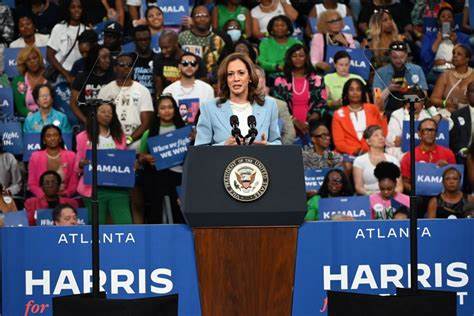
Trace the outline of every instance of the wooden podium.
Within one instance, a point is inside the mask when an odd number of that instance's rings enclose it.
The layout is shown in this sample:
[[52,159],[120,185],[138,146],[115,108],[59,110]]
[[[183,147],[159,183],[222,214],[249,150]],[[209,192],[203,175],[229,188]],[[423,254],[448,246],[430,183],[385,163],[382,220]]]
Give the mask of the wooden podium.
[[[294,146],[260,146],[256,147],[202,147],[192,148],[188,153],[184,173],[184,214],[193,231],[200,292],[202,316],[238,316],[242,315],[257,316],[281,316],[291,315],[296,256],[298,226],[303,222],[306,206],[305,202],[304,175],[300,150]],[[227,165],[237,157],[254,157],[264,164],[269,174],[269,185],[266,193],[256,201],[248,202],[241,202],[234,199],[226,192],[222,177]],[[206,185],[201,181],[204,177]]]

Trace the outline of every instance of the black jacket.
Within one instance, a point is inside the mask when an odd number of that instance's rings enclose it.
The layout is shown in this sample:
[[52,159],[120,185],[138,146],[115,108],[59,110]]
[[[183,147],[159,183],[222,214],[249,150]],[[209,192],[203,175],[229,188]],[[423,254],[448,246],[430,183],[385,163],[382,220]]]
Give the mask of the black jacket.
[[469,105],[454,112],[451,117],[454,125],[450,132],[450,146],[454,153],[457,154],[459,150],[469,145],[471,138],[471,118]]

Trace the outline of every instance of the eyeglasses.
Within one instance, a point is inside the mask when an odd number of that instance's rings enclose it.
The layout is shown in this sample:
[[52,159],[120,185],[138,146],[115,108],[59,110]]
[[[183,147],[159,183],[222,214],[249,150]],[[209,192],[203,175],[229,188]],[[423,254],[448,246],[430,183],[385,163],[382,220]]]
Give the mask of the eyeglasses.
[[403,44],[394,44],[390,46],[390,50],[398,50],[405,51],[407,49],[405,45]]
[[436,133],[437,129],[433,128],[425,128],[420,130],[422,131],[420,132],[425,133]]
[[48,92],[48,94],[42,94],[37,97],[39,98],[49,98],[51,96]]
[[339,22],[343,20],[342,18],[336,18],[338,19],[328,20],[327,23],[330,24],[331,24]]
[[318,138],[324,138],[322,137],[326,138],[330,138],[330,134],[326,133],[321,133],[323,134],[319,134],[313,135],[313,137]]
[[131,65],[133,64],[129,63],[118,62],[116,65],[120,67],[129,68],[133,66]]
[[238,30],[241,29],[237,26],[230,26],[226,29],[229,30]]
[[375,14],[380,13],[385,13],[390,14],[390,11],[387,9],[374,9],[373,13]]
[[197,13],[199,14],[195,14],[194,17],[195,18],[199,18],[203,17],[201,18],[209,17],[209,15],[205,13]]
[[196,61],[182,61],[180,64],[185,67],[189,66],[194,67],[198,64],[197,63]]

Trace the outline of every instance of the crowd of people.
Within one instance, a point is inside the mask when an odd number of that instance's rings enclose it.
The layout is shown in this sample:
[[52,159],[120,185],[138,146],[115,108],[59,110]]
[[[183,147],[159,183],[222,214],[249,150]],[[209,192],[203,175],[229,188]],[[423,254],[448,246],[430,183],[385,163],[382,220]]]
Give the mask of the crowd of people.
[[[400,219],[408,217],[411,184],[410,154],[402,146],[410,105],[403,97],[409,93],[419,96],[414,105],[419,143],[414,152],[416,162],[433,163],[440,167],[450,164],[464,165],[464,173],[451,166],[442,173],[442,192],[435,196],[420,196],[416,203],[419,218],[466,218],[474,214],[474,80],[472,51],[474,40],[468,0],[425,1],[419,0],[264,0],[190,1],[190,11],[178,22],[169,23],[169,15],[153,0],[16,0],[14,8],[0,2],[0,88],[12,89],[15,115],[1,119],[21,121],[24,134],[40,134],[40,149],[32,154],[27,163],[0,147],[0,212],[26,209],[30,224],[35,226],[35,211],[53,208],[53,221],[58,225],[77,225],[77,207],[91,208],[91,186],[84,183],[84,170],[90,163],[85,154],[95,140],[99,149],[136,150],[136,186],[131,189],[100,186],[98,192],[100,224],[162,223],[164,198],[169,197],[172,223],[184,223],[178,191],[184,169],[180,165],[165,169],[157,168],[154,156],[149,153],[147,143],[149,138],[192,125],[191,144],[235,145],[239,140],[230,134],[229,113],[238,116],[243,134],[248,133],[247,116],[255,114],[259,129],[254,145],[301,145],[304,168],[329,169],[319,190],[307,192],[307,220],[317,220],[320,198],[361,195],[369,196],[372,219]],[[9,78],[4,71],[7,61],[3,54],[7,48],[19,49],[16,59],[17,75]],[[355,74],[354,50],[362,50],[369,76]],[[450,139],[449,148],[437,144],[436,134],[441,124],[448,124]],[[68,90],[66,102],[58,103],[57,87]],[[73,133],[72,149],[66,147],[63,135]],[[352,21],[354,29],[348,32],[346,21]],[[94,141],[94,128],[99,132]]]

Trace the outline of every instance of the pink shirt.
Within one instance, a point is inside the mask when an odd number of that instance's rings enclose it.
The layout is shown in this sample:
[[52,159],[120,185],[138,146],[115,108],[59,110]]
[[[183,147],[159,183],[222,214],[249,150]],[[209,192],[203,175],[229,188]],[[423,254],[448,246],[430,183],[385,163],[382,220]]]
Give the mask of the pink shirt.
[[309,85],[307,79],[304,77],[297,78],[293,76],[294,87],[293,85],[292,102],[292,110],[294,118],[302,122],[306,122],[309,109],[309,100],[310,96],[309,91]]
[[[376,193],[369,196],[370,201],[371,217],[373,219],[390,219],[390,214],[388,214],[391,207],[393,207],[391,204],[391,200],[386,200],[382,198],[381,193]],[[402,193],[396,193],[393,199],[400,204],[409,207],[409,196]],[[397,210],[393,211],[394,212]]]
[[[314,65],[318,63],[319,62],[324,62],[324,57],[325,41],[324,37],[325,35],[321,33],[316,33],[315,35],[314,33],[310,46],[310,55],[311,63]],[[352,35],[346,33],[342,33],[346,39],[349,44],[350,49],[351,48],[355,48],[355,42],[352,36]]]

